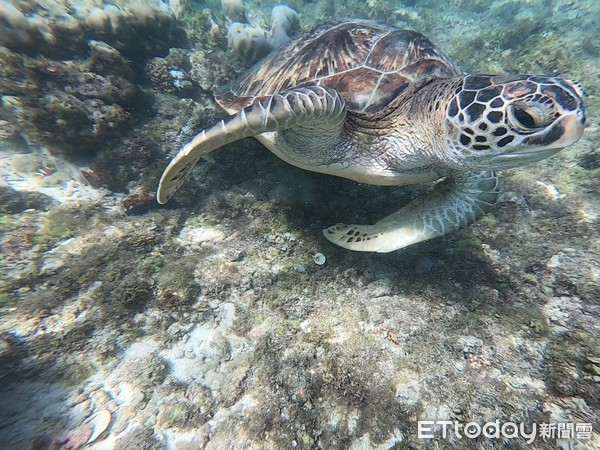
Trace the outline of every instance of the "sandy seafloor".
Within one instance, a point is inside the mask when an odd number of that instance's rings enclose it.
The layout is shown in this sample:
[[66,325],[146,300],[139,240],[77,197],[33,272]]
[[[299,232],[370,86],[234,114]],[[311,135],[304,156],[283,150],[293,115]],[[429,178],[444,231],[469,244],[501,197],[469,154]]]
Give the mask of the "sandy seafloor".
[[[172,1],[172,12],[159,3],[122,0],[107,8],[97,1],[0,1],[0,232],[0,449],[177,449],[276,448],[598,449],[600,442],[600,3],[594,0],[290,1],[304,29],[325,18],[367,17],[422,31],[454,58],[464,73],[525,73],[558,74],[579,80],[586,90],[588,125],[581,140],[552,158],[528,167],[502,172],[504,191],[494,211],[469,228],[389,254],[360,254],[337,248],[323,239],[320,230],[336,222],[371,223],[423,191],[419,187],[379,188],[291,168],[250,138],[228,146],[200,164],[170,207],[158,208],[152,199],[160,174],[171,155],[196,132],[223,116],[210,95],[212,87],[230,80],[248,66],[227,51],[227,20],[218,1]],[[528,429],[545,424],[590,425],[591,433],[574,433],[528,442],[522,437],[468,439],[434,429],[434,439],[419,439],[416,428],[421,420],[437,421],[521,423]],[[247,0],[244,15],[249,24],[267,29],[273,2]]]

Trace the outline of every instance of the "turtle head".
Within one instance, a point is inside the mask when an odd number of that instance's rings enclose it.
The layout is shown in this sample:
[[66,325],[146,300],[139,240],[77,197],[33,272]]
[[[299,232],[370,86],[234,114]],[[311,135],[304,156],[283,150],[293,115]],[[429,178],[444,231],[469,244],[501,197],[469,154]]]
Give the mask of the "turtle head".
[[448,104],[446,126],[448,145],[459,153],[460,157],[466,158],[487,169],[513,168],[543,159],[578,141],[582,134],[585,124],[585,109],[582,99],[583,91],[579,84],[564,78],[535,76],[475,76],[465,77]]

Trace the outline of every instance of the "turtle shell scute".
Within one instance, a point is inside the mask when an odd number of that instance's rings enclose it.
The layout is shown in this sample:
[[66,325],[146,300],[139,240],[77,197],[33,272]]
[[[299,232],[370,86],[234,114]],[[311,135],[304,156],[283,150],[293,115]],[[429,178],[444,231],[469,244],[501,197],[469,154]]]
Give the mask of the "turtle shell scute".
[[375,112],[384,108],[413,82],[430,77],[451,77],[459,75],[459,71],[451,60],[427,38],[418,32],[393,28],[376,22],[356,20],[358,21],[327,22],[317,26],[286,46],[273,53],[258,63],[239,79],[216,93],[215,98],[220,105],[230,113],[234,113],[254,102],[258,98],[264,97],[300,86],[317,85],[334,88],[345,100],[350,111]]

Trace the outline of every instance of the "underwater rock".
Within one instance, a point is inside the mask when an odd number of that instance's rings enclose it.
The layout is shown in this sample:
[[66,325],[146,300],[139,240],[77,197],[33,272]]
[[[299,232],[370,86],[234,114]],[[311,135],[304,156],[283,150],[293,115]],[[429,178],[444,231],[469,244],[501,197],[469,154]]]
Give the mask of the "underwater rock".
[[115,48],[104,42],[91,39],[89,42],[89,51],[90,55],[88,60],[87,69],[91,72],[105,76],[118,76],[128,80],[133,80],[135,77],[135,73],[129,61]]
[[14,190],[8,187],[0,186],[0,213],[15,214],[20,213],[28,209],[32,209],[46,211],[51,205],[55,204],[51,197],[39,192],[25,192]]
[[160,149],[158,143],[153,139],[149,138],[149,134],[142,133],[132,135],[132,137],[124,139],[117,144],[104,149],[97,155],[90,168],[93,172],[95,181],[113,191],[124,192],[128,192],[128,183],[132,180],[140,178],[142,174],[148,171],[152,171],[160,154]]
[[274,48],[280,47],[290,41],[292,36],[300,30],[300,21],[298,13],[294,10],[284,5],[277,5],[272,9],[271,20],[271,36],[269,40],[271,44]]
[[231,52],[248,64],[252,64],[266,55],[273,49],[267,37],[267,33],[259,28],[238,22],[234,22],[229,26],[227,34],[228,46]]
[[577,164],[581,167],[587,170],[592,170],[600,168],[600,148],[592,151],[587,152],[583,154],[577,158]]
[[46,21],[40,16],[31,17],[27,16],[12,2],[2,0],[0,3],[0,45],[22,50],[29,49],[33,50],[33,47],[45,44],[56,44],[56,39]]
[[84,181],[79,167],[74,164],[51,154],[44,146],[29,145],[22,151],[15,151],[11,144],[4,142],[3,147],[8,150],[0,160],[0,180],[4,180],[7,185],[3,194],[4,212],[15,214],[47,210],[47,206],[68,203],[94,202],[106,195],[107,191],[96,186],[94,187]]
[[279,47],[289,42],[292,38],[300,29],[300,23],[298,13],[292,9],[284,5],[276,5],[272,11],[270,32],[265,31],[259,27],[239,22],[234,22],[229,26],[227,34],[228,44],[229,50],[249,65],[256,62],[274,49]]
[[[139,93],[131,70],[128,74],[129,79],[119,75],[111,74],[104,75],[93,72],[91,68],[100,66],[99,62],[98,51],[94,52],[91,59],[78,63],[53,61],[33,58],[2,48],[7,63],[2,69],[8,76],[3,79],[2,84],[12,96],[9,102],[3,102],[0,108],[0,118],[5,120],[21,133],[35,141],[56,144],[63,153],[92,153],[102,146],[105,140],[119,135],[130,126],[131,118],[130,108]],[[112,60],[116,67],[122,66],[122,57],[115,51],[114,58],[109,59],[105,51],[103,58],[107,66]],[[97,50],[99,45],[91,43]],[[127,74],[127,70],[122,70],[122,74]]]
[[48,448],[54,448],[56,447],[63,448],[67,450],[77,450],[79,449],[88,443],[93,431],[91,425],[86,423],[76,429],[65,432],[57,439],[52,441]]
[[76,450],[88,444],[95,442],[108,428],[112,419],[111,413],[107,410],[101,410],[92,417],[87,420],[75,429],[67,431],[61,435],[58,439],[54,440],[52,448],[55,446],[59,446],[67,450]]
[[[219,48],[211,51],[197,47],[188,53],[191,66],[190,74],[194,84],[198,85],[201,89],[207,93],[213,91],[215,87],[224,84],[243,68],[238,58],[234,58],[224,49]],[[197,100],[207,113],[215,113],[214,102],[206,95]],[[227,38],[223,37],[220,41],[221,42]]]
[[[80,85],[80,92],[73,88],[68,88],[64,91],[53,89],[39,99],[39,104],[29,106],[28,111],[32,123],[35,127],[33,136],[51,144],[55,148],[66,153],[89,155],[94,153],[103,146],[102,141],[110,139],[120,135],[131,126],[131,114],[121,105],[114,103],[109,103],[120,90],[108,80],[92,76],[87,82]],[[55,132],[58,126],[62,132]]]
[[[70,1],[52,6],[42,2],[33,6],[24,0],[9,2],[0,0],[0,13],[0,90],[4,96],[0,105],[0,119],[10,126],[13,134],[22,133],[33,141],[49,145],[55,152],[79,158],[91,156],[110,145],[111,140],[122,136],[131,129],[138,107],[143,105],[145,100],[139,85],[144,64],[140,64],[147,58],[166,54],[170,48],[185,45],[187,37],[177,20],[163,1],[144,2],[133,0],[122,0],[114,4],[85,3]],[[181,89],[189,89],[192,85],[185,73],[171,72],[171,85]]]
[[32,55],[39,54],[51,57],[76,54],[85,51],[86,41],[91,38],[104,41],[114,46],[134,61],[159,53],[165,53],[172,44],[181,44],[185,42],[185,33],[175,17],[166,4],[161,1],[144,2],[135,0],[122,0],[112,4],[99,4],[71,1],[62,4],[54,2],[50,4],[38,3],[33,7],[25,0],[10,2],[2,0],[0,4],[0,45]]
[[152,429],[145,428],[138,423],[134,423],[131,427],[128,428],[127,432],[122,434],[115,442],[115,448],[143,450],[162,450],[165,448],[153,434]]
[[232,21],[237,22],[246,22],[245,8],[241,0],[221,0],[221,4],[223,13],[226,17]]
[[170,49],[168,57],[156,57],[149,60],[146,65],[145,70],[146,77],[149,79],[154,89],[163,92],[174,92],[185,91],[188,93],[197,85],[189,73],[191,65],[187,52],[181,49]]
[[29,59],[5,47],[0,47],[0,60],[2,63],[0,66],[0,91],[2,94],[2,100],[0,112],[4,111],[8,111],[14,108],[18,108],[19,102],[17,97],[25,92],[34,92],[40,88],[41,83],[38,76],[37,78],[30,68]]
[[17,337],[10,333],[0,331],[0,364],[4,370],[0,370],[0,381],[11,376],[22,363],[22,360],[27,352],[23,345]]
[[123,200],[122,204],[125,208],[126,214],[131,215],[138,215],[143,214],[159,206],[155,199],[154,195],[143,193],[141,194],[133,194],[127,197]]

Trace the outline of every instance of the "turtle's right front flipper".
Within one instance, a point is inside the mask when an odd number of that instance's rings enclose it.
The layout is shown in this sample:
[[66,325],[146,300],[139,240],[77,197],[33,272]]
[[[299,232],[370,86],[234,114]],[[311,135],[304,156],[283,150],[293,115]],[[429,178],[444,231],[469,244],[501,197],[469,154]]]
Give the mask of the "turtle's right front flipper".
[[167,202],[181,186],[186,178],[202,156],[225,145],[238,140],[267,132],[280,131],[299,126],[314,123],[331,123],[330,132],[341,132],[346,112],[344,99],[334,90],[324,87],[307,87],[294,89],[262,98],[212,127],[201,132],[176,155],[165,170],[158,186],[157,201],[162,204]]

